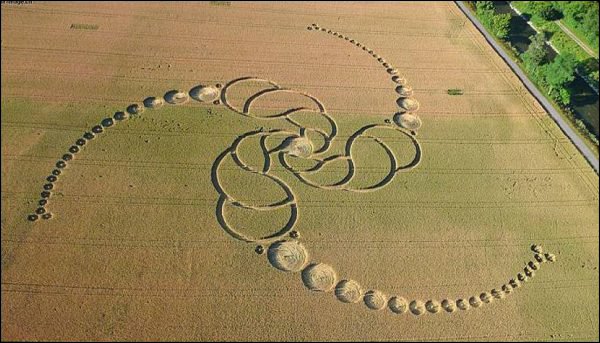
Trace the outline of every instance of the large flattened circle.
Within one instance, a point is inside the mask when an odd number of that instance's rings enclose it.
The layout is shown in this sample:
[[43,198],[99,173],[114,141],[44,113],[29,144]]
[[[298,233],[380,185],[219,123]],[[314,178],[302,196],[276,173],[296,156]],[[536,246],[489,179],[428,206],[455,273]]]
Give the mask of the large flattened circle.
[[274,243],[269,247],[267,255],[268,259],[272,266],[280,270],[288,272],[298,272],[302,270],[308,262],[308,253],[303,245],[296,241],[281,241]]
[[220,97],[220,90],[213,86],[207,86],[201,85],[195,87],[191,89],[189,93],[192,98],[200,102],[207,103],[211,103],[216,100]]

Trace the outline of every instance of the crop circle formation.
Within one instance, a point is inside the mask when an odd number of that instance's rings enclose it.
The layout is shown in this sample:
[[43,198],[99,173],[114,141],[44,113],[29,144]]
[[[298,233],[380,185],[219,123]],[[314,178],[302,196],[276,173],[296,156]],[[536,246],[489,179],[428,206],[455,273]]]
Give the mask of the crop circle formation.
[[[212,182],[219,196],[216,205],[216,219],[225,232],[235,239],[252,244],[257,255],[266,255],[270,265],[281,272],[299,273],[304,286],[312,292],[332,293],[341,303],[350,304],[363,303],[367,309],[379,311],[387,308],[390,313],[400,315],[449,314],[487,306],[506,298],[534,277],[547,263],[556,262],[556,256],[536,244],[531,246],[532,258],[507,282],[496,287],[459,298],[431,299],[413,299],[400,295],[388,295],[382,291],[365,288],[358,281],[348,278],[340,280],[334,267],[324,262],[311,261],[308,250],[300,241],[300,234],[294,229],[302,203],[289,185],[271,171],[274,163],[278,163],[305,185],[325,191],[341,190],[355,193],[374,192],[390,184],[399,172],[411,170],[419,165],[423,152],[415,133],[424,125],[417,112],[421,105],[414,95],[415,91],[400,74],[400,70],[392,65],[390,61],[352,37],[313,24],[307,27],[308,31],[328,34],[342,39],[336,41],[349,43],[372,58],[391,81],[390,89],[397,97],[398,112],[384,124],[376,123],[368,124],[358,129],[345,140],[345,153],[326,156],[337,137],[338,125],[319,99],[305,92],[285,88],[270,80],[252,76],[235,79],[223,84],[198,85],[188,90],[171,90],[158,97],[153,96],[137,102],[101,121],[68,145],[44,181],[37,206],[25,219],[32,222],[56,218],[49,208],[53,194],[72,161],[85,150],[89,143],[121,123],[139,116],[147,110],[157,110],[165,106],[183,105],[193,100],[206,106],[223,105],[230,110],[244,116],[273,123],[284,121],[294,129],[258,129],[241,134],[215,160],[211,169]],[[261,177],[280,188],[285,198],[267,204],[234,198],[223,185],[222,164],[228,161],[242,171]],[[370,186],[356,187],[351,185],[352,180],[359,171],[354,166],[355,152],[354,145],[359,139],[370,140],[388,156],[389,173]],[[245,228],[231,222],[226,210],[231,208],[244,209],[263,213],[284,210],[287,217],[284,226],[273,228],[270,233],[263,236],[254,236],[246,232]],[[414,155],[408,164],[401,165],[389,145],[374,133],[377,129],[393,132],[408,140],[414,149]],[[266,114],[252,110],[257,100],[281,95],[294,96],[310,105],[297,106],[291,103],[289,108]],[[329,163],[345,162],[347,173],[339,181],[325,184],[314,181],[311,176],[320,173]],[[239,147],[257,139],[265,162],[260,166],[248,163]],[[230,95],[248,82],[259,83],[264,88],[245,98],[241,104],[235,103]],[[294,118],[297,113],[309,114],[328,123],[328,128],[307,126]],[[295,167],[294,159],[313,161],[312,167],[302,169]]]

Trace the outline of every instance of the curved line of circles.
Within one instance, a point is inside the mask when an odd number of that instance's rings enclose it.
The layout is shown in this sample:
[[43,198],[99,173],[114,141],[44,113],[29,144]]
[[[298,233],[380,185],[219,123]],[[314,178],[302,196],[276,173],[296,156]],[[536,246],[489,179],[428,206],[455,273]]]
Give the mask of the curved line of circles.
[[[323,135],[326,143],[316,151],[311,151],[309,157],[328,150],[329,145],[337,133],[337,126],[318,99],[308,94],[279,87],[275,82],[259,78],[247,77],[231,81],[219,92],[220,85],[193,87],[189,94],[179,91],[170,91],[165,94],[164,99],[156,98],[148,98],[142,103],[149,108],[159,108],[166,102],[175,105],[185,104],[191,97],[201,102],[223,103],[236,113],[261,119],[275,119],[284,117],[288,122],[301,129],[301,136],[292,131],[278,130],[247,132],[236,139],[230,148],[226,149],[215,161],[211,170],[214,186],[220,194],[217,204],[218,220],[222,227],[234,238],[248,242],[271,242],[290,232],[292,239],[299,236],[290,231],[297,220],[298,210],[296,199],[290,187],[277,177],[268,173],[270,166],[270,154],[278,150],[267,151],[265,143],[270,134],[284,134],[294,138],[302,138],[308,130],[287,116],[298,111],[311,111],[323,115],[331,125],[331,134],[327,135],[324,131],[310,128]],[[287,161],[288,154],[279,150],[279,158],[283,166],[294,173],[301,181],[312,186],[325,189],[341,189],[359,192],[377,190],[392,181],[395,173],[403,169],[411,169],[417,166],[421,158],[421,148],[414,136],[414,131],[420,127],[420,119],[409,135],[405,130],[394,127],[376,124],[368,125],[360,129],[348,139],[346,146],[346,155],[337,155],[315,160],[319,163],[315,167],[302,171],[295,171]],[[354,175],[352,155],[352,143],[367,130],[377,127],[391,128],[408,136],[415,147],[416,153],[415,158],[406,166],[398,168],[395,157],[387,145],[376,137],[365,135],[374,140],[387,152],[391,162],[390,173],[379,183],[370,188],[352,189],[346,187]],[[241,169],[267,177],[283,188],[287,196],[285,200],[261,206],[250,205],[230,198],[219,183],[218,167],[226,155],[231,156]],[[291,213],[290,218],[284,227],[271,235],[257,239],[245,235],[232,228],[225,219],[223,208],[229,204],[237,207],[261,211],[276,209],[290,205]],[[55,183],[62,171],[81,149],[97,135],[117,123],[144,111],[144,106],[132,103],[125,112],[116,112],[114,116],[103,120],[75,142],[56,164],[56,167],[47,178],[48,183],[43,186],[44,190],[35,213],[28,216],[28,220],[35,221],[41,216],[43,220],[52,218],[52,213],[45,210]],[[374,309],[381,309],[387,305],[394,313],[403,313],[408,308],[415,316],[425,312],[438,313],[441,304],[434,300],[430,300],[424,303],[418,300],[412,300],[409,305],[403,298],[395,297],[386,300],[386,296],[380,291],[372,290],[363,294],[359,284],[352,280],[344,280],[336,285],[336,296],[343,302],[356,302],[362,298],[368,307]],[[448,312],[453,312],[456,307],[465,310],[470,307],[478,307],[483,303],[489,303],[495,298],[502,298],[531,278],[545,261],[555,261],[555,255],[548,253],[542,255],[541,247],[533,245],[532,249],[537,253],[516,279],[512,279],[499,290],[494,288],[490,293],[481,293],[479,297],[473,296],[468,299],[458,299],[455,303],[448,299],[442,301],[441,306]],[[314,263],[305,268],[308,254],[304,251],[300,260],[293,254],[288,253],[279,257],[279,262],[274,262],[278,258],[269,258],[272,265],[281,270],[296,271],[299,263],[305,285],[313,291],[331,291],[338,276],[329,265]],[[265,117],[251,116],[250,109],[252,102],[260,97],[273,92],[292,92],[303,95],[313,100],[317,105],[317,111],[302,107]],[[303,173],[316,173],[327,163],[343,158],[349,162],[349,174],[336,184],[330,185],[320,185],[312,183],[303,177]],[[261,146],[265,154],[265,163],[262,171],[251,168],[239,158],[235,152],[237,147],[243,139],[256,135],[261,136]],[[257,81],[268,82],[273,87],[259,92],[247,99],[242,110],[232,105],[227,101],[226,92],[231,86],[242,81]],[[294,242],[296,252],[306,250],[296,241],[277,241],[269,247],[269,257],[278,251],[275,247]],[[404,86],[405,80],[396,76],[398,70],[392,69],[393,81]],[[291,261],[296,263],[293,269],[286,269],[285,265]],[[265,249],[258,245],[256,251],[261,254]],[[406,97],[402,97],[396,102],[400,105]],[[334,33],[339,37],[352,41],[347,37]],[[396,123],[403,127],[401,120]],[[375,55],[381,63],[382,58]],[[313,23],[314,29],[319,27]],[[399,113],[401,118],[405,113]]]
[[392,75],[391,79],[395,85],[395,91],[399,97],[396,102],[399,108],[399,110],[394,117],[394,121],[400,126],[411,131],[411,133],[416,134],[416,132],[422,125],[422,121],[416,113],[420,106],[418,101],[413,98],[413,90],[411,86],[407,85],[407,80],[403,77],[399,76],[399,70],[374,51],[355,39],[341,33],[322,27],[315,23],[307,27],[307,30],[311,31],[327,33],[335,37],[343,39],[352,45],[361,49],[379,62],[388,74]]
[[[233,111],[240,114],[261,119],[275,119],[283,117],[289,122],[301,130],[302,135],[306,134],[306,129],[288,116],[298,111],[311,111],[303,107],[266,117],[254,117],[248,112],[253,101],[266,94],[276,92],[291,92],[300,94],[310,99],[317,105],[320,114],[327,119],[331,127],[331,134],[312,128],[308,129],[316,132],[323,136],[324,144],[310,155],[316,155],[326,152],[337,133],[337,126],[332,118],[327,114],[324,106],[318,99],[307,93],[283,88],[276,83],[272,81],[256,77],[243,77],[231,81],[224,86],[221,92],[202,85],[192,88],[188,94],[175,90],[170,91],[165,94],[164,99],[154,98],[147,98],[144,102],[144,106],[152,108],[159,108],[166,102],[175,105],[186,104],[190,96],[198,101],[207,102],[200,94],[204,88],[209,90],[208,94],[217,105],[221,102],[216,99],[220,94],[222,102]],[[112,126],[117,122],[128,119],[129,115],[136,115],[144,111],[144,107],[138,104],[133,104],[128,107],[126,112],[116,112],[113,118],[106,118],[98,125],[92,127],[91,132],[87,132],[73,144],[57,163],[56,167],[46,179],[48,183],[43,185],[43,190],[40,194],[41,198],[38,202],[38,206],[32,214],[28,215],[29,221],[52,218],[53,214],[45,209],[59,176],[67,165],[84,146],[98,134],[103,133],[104,129]],[[392,167],[387,176],[377,185],[361,189],[350,189],[345,186],[353,179],[354,169],[352,157],[350,152],[352,143],[355,139],[350,139],[346,148],[349,173],[344,179],[334,185],[320,185],[310,181],[302,175],[317,172],[326,164],[336,159],[317,159],[317,166],[311,170],[297,171],[291,167],[283,153],[280,154],[280,160],[286,169],[292,171],[295,176],[306,184],[325,189],[341,189],[359,192],[373,191],[382,187],[392,181],[395,174]],[[247,99],[242,110],[234,106],[227,101],[226,94],[229,88],[242,81],[254,81],[267,82],[272,87],[255,94]],[[405,89],[406,80],[397,76],[398,72],[372,51],[363,46],[363,49],[378,58],[393,76],[392,80],[399,85],[397,89]],[[277,182],[288,194],[292,191],[278,178],[267,175],[269,167],[270,157],[265,153],[265,166],[262,174]],[[371,137],[383,148],[390,158],[393,167],[396,163],[395,158],[386,144],[378,139]],[[411,137],[413,143],[417,152],[415,161],[408,167],[412,168],[419,164],[421,153],[421,149],[417,141]],[[405,117],[404,113],[400,112],[393,118],[399,126],[403,126],[407,129],[412,128],[404,125],[405,121],[395,119]],[[241,167],[244,164],[232,150],[232,155]],[[257,208],[237,202],[230,203],[245,208]],[[308,29],[319,29],[318,24],[314,24]],[[415,130],[420,127],[420,120],[418,120],[419,125],[410,132],[415,135]],[[291,218],[295,216],[296,211],[292,210]],[[401,97],[397,103],[401,104],[401,100],[406,98]],[[354,43],[350,38],[345,37],[349,42]],[[405,94],[412,95],[411,89]],[[341,34],[333,33],[343,39]],[[216,189],[223,189],[216,184]],[[355,43],[360,47],[361,43]]]
[[[227,92],[232,86],[242,81],[257,81],[266,82],[277,88],[264,92],[260,91],[260,96],[281,91],[297,93],[310,99],[317,105],[318,110],[304,109],[305,111],[317,113],[326,118],[330,126],[330,133],[317,129],[304,127],[288,116],[294,114],[289,112],[279,116],[300,129],[300,134],[287,130],[252,131],[244,133],[234,140],[231,146],[218,156],[213,165],[211,172],[214,187],[220,195],[217,205],[217,219],[225,231],[235,238],[247,242],[262,242],[267,243],[279,238],[291,231],[298,218],[298,206],[297,201],[290,187],[278,177],[269,173],[271,166],[270,154],[279,152],[279,158],[284,168],[290,171],[305,184],[322,189],[341,189],[358,192],[374,191],[390,183],[397,172],[404,168],[412,168],[419,164],[421,156],[421,148],[417,140],[403,129],[386,125],[374,124],[368,125],[358,130],[347,141],[345,158],[349,164],[349,173],[335,188],[309,181],[303,174],[315,174],[327,164],[343,157],[341,156],[317,157],[321,153],[326,152],[337,134],[337,124],[327,113],[320,101],[309,94],[279,87],[272,81],[254,77],[245,77],[228,82],[221,92],[216,90],[222,86],[196,86],[187,93],[179,91],[168,91],[163,98],[150,97],[144,100],[142,104],[132,104],[123,112],[116,112],[113,117],[103,119],[100,124],[95,126],[83,135],[56,164],[56,167],[47,178],[39,205],[34,214],[28,216],[29,221],[36,221],[40,215],[44,219],[52,219],[52,213],[47,210],[48,201],[62,172],[81,150],[98,135],[117,123],[136,116],[148,108],[158,109],[166,103],[177,105],[186,104],[190,97],[201,102],[222,103],[235,112],[259,119],[277,119],[253,116],[250,110],[253,101],[260,97],[255,95],[245,102],[242,112],[228,101]],[[231,198],[223,187],[218,170],[220,164],[226,156],[231,156],[236,164],[246,171],[264,176],[276,183],[286,193],[286,199],[269,204],[259,206],[250,204]],[[346,186],[354,175],[352,145],[361,135],[374,140],[384,149],[390,160],[390,171],[380,182],[373,186],[362,189],[353,189]],[[230,206],[259,211],[268,211],[290,206],[289,219],[285,225],[274,233],[263,237],[252,237],[241,232],[228,223],[224,210],[226,206]],[[323,136],[324,142],[321,148],[313,152],[307,157],[317,162],[316,166],[308,170],[295,170],[287,160],[290,155],[280,147],[268,151],[264,142],[273,134],[282,134],[289,138],[302,138],[308,130],[316,131]],[[364,133],[373,128],[393,129],[410,138],[417,154],[408,166],[398,168],[396,158],[389,147],[379,139]],[[243,140],[255,136],[260,137],[265,159],[264,168],[259,170],[252,168],[236,153],[238,146]],[[198,89],[208,89],[213,97],[205,101],[200,98]]]
[[[378,311],[387,307],[392,313],[399,314],[410,313],[417,316],[427,313],[435,314],[440,312],[453,313],[459,310],[465,311],[498,301],[505,298],[533,278],[546,262],[556,262],[556,255],[543,251],[541,245],[532,244],[533,257],[517,275],[506,283],[497,288],[482,292],[478,295],[456,299],[446,298],[440,301],[433,299],[426,300],[414,299],[410,301],[401,296],[389,296],[380,290],[370,289],[366,291],[358,282],[352,279],[339,279],[335,270],[328,264],[310,261],[308,251],[298,240],[280,240],[270,245],[267,252],[268,262],[275,268],[284,272],[293,273],[301,273],[302,282],[307,289],[318,292],[329,292],[333,290],[337,299],[344,303],[357,303],[362,301],[367,308]],[[261,250],[257,253],[261,253],[265,250]]]
[[166,102],[173,105],[181,105],[187,103],[190,97],[202,103],[211,103],[218,105],[221,103],[219,99],[221,84],[217,84],[213,86],[199,85],[192,88],[188,93],[177,90],[168,91],[162,98],[152,97],[144,99],[142,103],[135,103],[128,106],[125,111],[117,111],[112,117],[108,117],[101,120],[100,124],[94,126],[75,141],[75,143],[69,147],[67,152],[55,163],[55,167],[46,178],[46,183],[42,186],[43,190],[40,194],[41,198],[38,201],[38,206],[31,214],[27,215],[27,219],[32,222],[42,219],[48,220],[54,217],[54,214],[47,209],[52,192],[56,190],[56,184],[63,172],[68,166],[69,162],[75,159],[76,155],[80,153],[87,145],[99,135],[105,132],[105,130],[114,126],[118,123],[135,117],[144,112],[145,108],[160,109]]
[[[282,240],[269,245],[267,257],[273,267],[286,272],[297,272],[302,271],[302,281],[307,288],[312,291],[328,292],[335,288],[335,296],[343,303],[355,303],[362,300],[367,307],[373,310],[381,310],[387,306],[393,313],[400,314],[410,311],[413,315],[418,316],[427,312],[432,313],[440,313],[442,308],[447,313],[455,312],[457,308],[464,311],[490,303],[496,299],[502,299],[535,276],[535,271],[539,270],[544,262],[553,262],[557,259],[553,253],[544,253],[540,245],[531,245],[534,255],[519,274],[498,288],[483,292],[477,296],[453,300],[448,298],[441,301],[431,300],[423,301],[416,299],[409,302],[402,297],[394,296],[389,298],[382,292],[378,290],[370,290],[365,293],[359,283],[351,279],[344,279],[338,282],[335,270],[327,264],[314,262],[309,264],[308,253],[301,243],[296,240]],[[397,84],[396,91],[400,96],[397,102],[401,109],[394,117],[394,121],[400,126],[406,129],[412,129],[411,134],[421,126],[421,120],[413,112],[419,109],[419,103],[412,98],[412,88],[406,86],[406,80],[398,76],[398,71],[372,50],[351,38],[319,26],[313,24],[306,29],[325,32],[346,40],[367,52],[382,63],[388,73],[392,75],[392,81]],[[352,138],[346,144],[346,156],[336,156],[330,157],[329,161],[344,159],[352,163],[351,155]],[[421,155],[421,148],[417,141],[413,139],[413,143],[417,152],[414,160],[407,165],[410,169],[418,165]],[[326,186],[327,188],[342,189],[352,177],[352,168],[347,176],[341,183]],[[317,171],[326,163],[324,162],[305,172]],[[290,169],[285,155],[281,155],[282,164]],[[376,138],[371,136],[388,152],[387,146]],[[265,249],[259,245],[256,249],[257,253],[262,254]],[[367,130],[378,125],[367,125],[359,130]],[[390,180],[395,175],[394,168],[391,169]],[[401,105],[412,104],[411,108]],[[393,154],[388,155],[393,159]],[[302,176],[295,172],[298,177]]]

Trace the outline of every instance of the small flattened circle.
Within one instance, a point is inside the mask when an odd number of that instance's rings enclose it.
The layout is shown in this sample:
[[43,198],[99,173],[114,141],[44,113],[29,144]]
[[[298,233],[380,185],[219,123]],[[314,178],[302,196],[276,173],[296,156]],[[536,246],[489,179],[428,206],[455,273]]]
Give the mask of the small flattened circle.
[[411,86],[405,85],[400,85],[395,88],[397,94],[398,94],[403,97],[409,97],[413,95],[413,89]]
[[493,299],[491,294],[487,292],[484,292],[480,294],[480,300],[484,303],[490,303]]
[[164,96],[164,100],[168,103],[170,104],[177,105],[186,103],[189,99],[189,97],[187,93],[179,91],[180,90],[174,90],[167,92]]
[[336,285],[335,292],[336,297],[341,301],[345,303],[356,303],[360,301],[363,295],[363,292],[361,287],[356,281],[352,280],[342,280]]
[[408,311],[408,307],[409,307],[407,300],[405,298],[401,297],[393,296],[395,297],[390,298],[388,302],[388,306],[390,310],[394,313],[398,314],[402,314]]
[[422,301],[418,300],[414,300],[409,304],[409,308],[411,312],[411,313],[418,316],[423,314],[426,310],[424,305]]
[[438,301],[434,300],[430,300],[426,302],[425,306],[428,312],[433,313],[438,313],[440,310],[440,305]]
[[470,305],[468,301],[465,299],[461,299],[463,298],[456,300],[456,305],[460,310],[464,310],[465,311],[470,309]]
[[401,97],[396,100],[399,107],[409,112],[414,112],[418,110],[420,106],[419,102],[415,99],[411,97]]
[[500,299],[504,298],[505,294],[506,293],[502,290],[496,289],[492,289],[491,294],[494,298],[499,299]]
[[147,97],[143,102],[144,106],[148,108],[157,109],[163,106],[164,105],[164,101],[162,98],[152,97]]
[[392,81],[398,84],[402,85],[406,85],[407,81],[406,79],[400,76],[396,75],[395,75],[391,77]]
[[442,307],[446,312],[451,313],[455,311],[456,309],[456,305],[454,301],[450,299],[444,299],[441,304]]
[[113,126],[114,124],[115,123],[113,118],[106,118],[101,121],[101,125],[106,128]]
[[387,302],[387,298],[383,292],[376,290],[369,290],[364,296],[364,300],[365,304],[369,309],[376,310],[381,310],[386,307]]
[[114,119],[118,121],[121,121],[125,120],[129,118],[128,113],[124,112],[116,112],[113,116]]
[[[133,116],[143,113],[145,109],[145,107],[137,103],[136,103],[129,105],[126,110],[127,112],[128,113]],[[156,102],[159,99],[154,98]],[[154,109],[157,106],[153,106]],[[159,100],[162,101],[162,99]]]
[[472,307],[476,308],[480,307],[482,303],[479,297],[475,296],[473,296],[469,298],[469,303]]
[[311,290],[315,291],[326,292],[331,291],[334,287],[336,283],[337,277],[336,273],[331,266],[321,263],[317,263],[307,266],[302,272],[302,279],[306,287]]

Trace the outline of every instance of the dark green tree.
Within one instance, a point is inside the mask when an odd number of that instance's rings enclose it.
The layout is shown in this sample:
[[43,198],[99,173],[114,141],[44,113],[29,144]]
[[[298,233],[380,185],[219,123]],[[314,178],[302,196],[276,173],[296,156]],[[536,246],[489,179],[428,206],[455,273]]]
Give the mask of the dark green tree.
[[479,14],[486,11],[494,11],[494,6],[492,1],[476,1],[476,8],[477,14]]
[[598,82],[599,80],[600,75],[598,70],[594,71],[590,74],[590,76],[594,81]]
[[588,42],[592,45],[598,46],[599,28],[599,6],[597,2],[593,1],[571,1],[567,2],[557,2],[557,6],[562,7],[565,21],[571,26],[582,32]]
[[534,13],[540,17],[548,21],[558,20],[563,15],[554,5],[551,1],[535,1],[531,2],[531,6]]
[[477,1],[475,2],[476,8],[476,14],[483,24],[486,27],[490,28],[492,19],[494,15],[494,10],[493,5],[491,1]]
[[585,33],[586,39],[594,45],[598,45],[599,39],[599,16],[598,5],[596,2],[595,6],[589,7],[587,12],[581,24],[581,30]]
[[548,64],[545,69],[545,80],[548,87],[548,94],[555,99],[566,105],[568,105],[570,101],[570,95],[567,97],[568,92],[567,88],[570,83],[574,80],[576,71],[577,61],[574,55],[566,53],[567,54],[559,54],[552,63]]
[[567,53],[557,55],[553,62],[548,65],[547,74],[546,80],[551,87],[561,88],[569,83],[574,80],[575,76],[575,69],[577,65],[577,61],[574,55]]
[[567,88],[561,88],[558,94],[558,101],[564,105],[569,105],[571,102],[571,93],[569,89]]
[[485,27],[489,29],[495,36],[501,39],[505,39],[508,35],[510,30],[510,14],[501,14],[499,15],[495,14],[494,6],[491,1],[476,1],[476,13],[478,17]]
[[511,15],[507,13],[503,14],[493,15],[491,22],[492,31],[497,37],[501,39],[505,39],[508,37],[510,30],[510,23]]
[[575,22],[582,22],[589,7],[589,5],[584,1],[571,1],[567,3],[569,4],[564,5],[564,14],[566,18]]
[[546,57],[545,40],[545,36],[543,33],[539,33],[530,37],[531,42],[527,50],[522,54],[522,58],[524,63],[528,70],[534,70],[545,62]]

